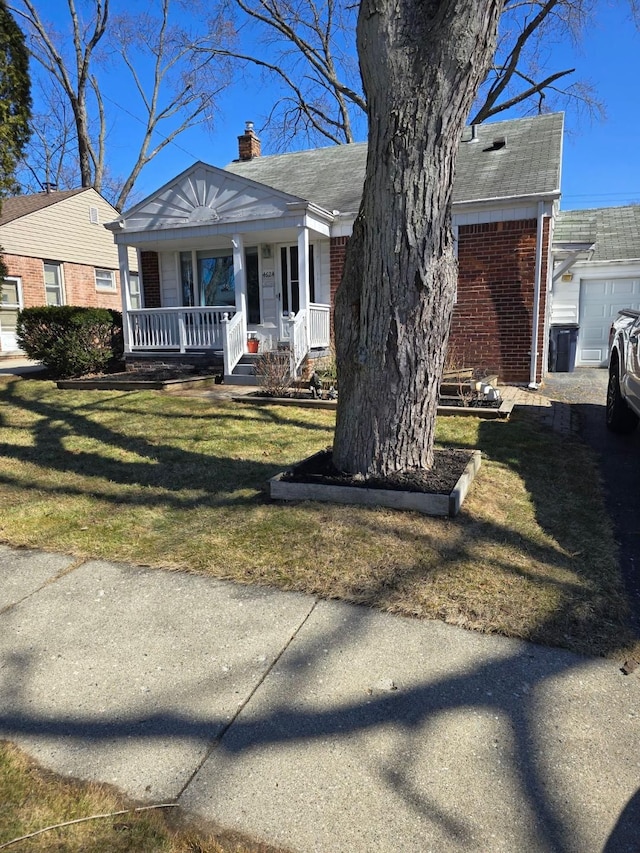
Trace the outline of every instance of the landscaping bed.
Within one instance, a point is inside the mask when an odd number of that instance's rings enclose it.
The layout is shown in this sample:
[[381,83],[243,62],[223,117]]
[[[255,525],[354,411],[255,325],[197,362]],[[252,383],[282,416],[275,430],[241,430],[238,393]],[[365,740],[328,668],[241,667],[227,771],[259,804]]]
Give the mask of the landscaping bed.
[[341,471],[334,467],[331,448],[317,453],[270,480],[270,493],[272,498],[286,500],[315,500],[360,505],[372,505],[398,509],[410,509],[432,516],[456,516],[480,465],[480,452],[443,447],[435,451],[432,469],[399,473],[385,478],[366,478]]

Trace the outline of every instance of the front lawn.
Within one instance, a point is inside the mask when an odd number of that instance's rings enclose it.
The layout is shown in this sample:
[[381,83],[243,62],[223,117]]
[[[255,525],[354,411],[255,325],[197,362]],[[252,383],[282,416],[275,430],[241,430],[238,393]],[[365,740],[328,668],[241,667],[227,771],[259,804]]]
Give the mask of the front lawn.
[[246,583],[259,583],[356,602],[407,615],[439,619],[469,628],[530,639],[588,654],[616,655],[631,642],[626,620],[626,605],[594,459],[580,442],[560,439],[521,414],[508,423],[464,418],[442,418],[437,426],[439,444],[481,449],[484,463],[457,519],[436,519],[382,509],[310,503],[270,503],[265,481],[281,469],[331,443],[334,413],[298,408],[239,405],[206,398],[178,397],[155,392],[60,391],[49,381],[10,378],[0,381],[0,539],[9,544],[195,572]]

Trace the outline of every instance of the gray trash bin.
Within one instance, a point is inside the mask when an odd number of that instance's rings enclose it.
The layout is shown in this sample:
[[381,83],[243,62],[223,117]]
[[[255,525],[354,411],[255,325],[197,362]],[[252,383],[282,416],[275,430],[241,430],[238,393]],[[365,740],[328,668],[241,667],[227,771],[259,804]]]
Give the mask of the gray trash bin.
[[575,324],[569,324],[565,325],[552,325],[550,331],[549,360],[549,368],[550,372],[574,372],[575,366],[579,326]]

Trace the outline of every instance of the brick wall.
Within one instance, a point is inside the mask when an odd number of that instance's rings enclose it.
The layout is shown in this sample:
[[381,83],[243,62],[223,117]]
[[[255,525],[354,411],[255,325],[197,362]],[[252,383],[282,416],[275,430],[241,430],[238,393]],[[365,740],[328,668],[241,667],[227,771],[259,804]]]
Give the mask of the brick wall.
[[347,248],[349,237],[335,237],[330,239],[330,290],[331,320],[331,331],[332,337],[334,327],[333,318],[333,314],[335,303],[335,298],[336,292],[341,280],[345,263]]
[[[485,367],[498,374],[502,381],[525,383],[529,381],[535,269],[536,223],[536,219],[511,222],[502,222],[460,227],[458,251],[459,263],[458,298],[453,317],[450,345],[455,351],[457,360],[467,366]],[[331,305],[335,305],[335,294],[343,273],[348,237],[331,238],[330,254],[331,268]],[[543,281],[540,307],[538,379],[541,379],[546,301],[546,289]],[[545,218],[542,269],[547,269],[549,220]]]
[[[458,361],[468,366],[485,367],[498,374],[502,381],[529,382],[529,376],[535,273],[536,219],[510,222],[489,223],[460,227],[458,248],[459,268],[458,297],[454,312],[450,342]],[[545,309],[545,289],[543,284],[541,296],[539,352],[542,352]],[[546,253],[543,262],[543,271],[546,267]],[[539,357],[539,371],[543,367]]]
[[144,251],[140,253],[141,277],[141,288],[143,295],[143,303],[146,308],[157,308],[161,307],[159,262],[157,253],[150,251]]
[[[97,291],[95,284],[95,267],[69,263],[64,262],[61,266],[66,304],[89,307],[103,307],[122,310],[119,283],[119,272],[115,272],[117,288],[115,292]],[[22,281],[23,307],[32,307],[46,304],[43,259],[11,255],[3,255],[10,275],[20,277]]]

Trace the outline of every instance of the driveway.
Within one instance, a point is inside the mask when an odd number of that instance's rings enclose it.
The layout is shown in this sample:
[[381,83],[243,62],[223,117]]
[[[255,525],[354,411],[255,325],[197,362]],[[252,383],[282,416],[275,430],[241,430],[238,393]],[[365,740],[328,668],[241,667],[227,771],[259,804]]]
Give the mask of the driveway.
[[605,426],[605,408],[608,374],[606,369],[578,368],[572,373],[551,374],[546,378],[541,392],[550,399],[568,403],[576,417],[580,435],[598,454],[603,483],[605,488],[607,505],[617,539],[620,544],[621,565],[632,609],[635,630],[640,637],[640,430],[626,437],[610,433]]

